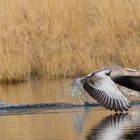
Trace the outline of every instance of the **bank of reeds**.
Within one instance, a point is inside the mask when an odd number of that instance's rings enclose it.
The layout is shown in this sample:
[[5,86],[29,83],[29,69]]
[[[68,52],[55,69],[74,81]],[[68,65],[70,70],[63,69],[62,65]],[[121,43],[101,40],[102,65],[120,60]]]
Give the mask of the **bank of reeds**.
[[114,64],[118,64],[135,68],[140,68],[140,0],[65,0],[1,0],[0,3],[0,82],[16,82],[25,81],[35,77],[41,78],[42,77],[48,78],[71,77],[86,74],[100,67]]

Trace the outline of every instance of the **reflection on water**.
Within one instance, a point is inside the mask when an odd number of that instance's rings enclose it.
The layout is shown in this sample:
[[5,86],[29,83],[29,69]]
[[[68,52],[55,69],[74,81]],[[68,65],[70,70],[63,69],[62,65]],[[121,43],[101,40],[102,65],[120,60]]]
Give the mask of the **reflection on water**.
[[9,103],[53,103],[51,102],[60,103],[67,101],[71,102],[72,100],[73,99],[69,96],[67,96],[65,90],[68,88],[72,81],[73,80],[69,79],[67,80],[43,80],[33,81],[25,83],[23,83],[12,85],[14,84],[6,85],[0,85],[0,94],[1,100],[3,100]]
[[[5,113],[7,112],[0,112],[0,138],[4,140],[17,140],[21,139],[32,140],[66,140],[64,139],[71,140],[116,140],[128,140],[132,139],[139,140],[140,138],[140,106],[138,105],[132,108],[129,113],[114,114],[114,112],[108,111],[100,107],[86,107],[59,109],[37,109],[35,110],[29,109],[22,111],[21,110],[13,112]],[[71,80],[46,81],[36,81],[32,82],[6,86],[6,85],[0,86],[0,93],[1,99],[6,101],[10,103],[72,103],[73,99],[64,92],[67,87],[71,84]]]
[[120,136],[122,133],[125,121],[126,121],[126,116],[129,114],[125,113],[124,114],[122,113],[118,114],[116,114],[107,116],[103,118],[100,122],[101,123],[98,123],[96,127],[92,127],[94,128],[92,129],[90,134],[87,137],[88,140],[100,139],[100,140],[104,139],[105,140],[113,140],[111,139],[115,140],[120,139]]
[[139,109],[137,110],[132,112],[128,114],[129,113],[123,113],[111,115],[105,117],[96,125],[98,126],[93,126],[92,130],[91,128],[89,135],[88,133],[87,138],[89,140],[113,140],[128,140],[132,139],[139,140],[140,138],[140,120],[138,116],[140,115],[140,111]]

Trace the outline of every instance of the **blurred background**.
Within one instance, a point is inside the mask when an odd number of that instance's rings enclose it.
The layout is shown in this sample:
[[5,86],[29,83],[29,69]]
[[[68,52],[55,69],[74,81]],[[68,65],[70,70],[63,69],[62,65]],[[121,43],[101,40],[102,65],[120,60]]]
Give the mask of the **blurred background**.
[[117,64],[134,68],[140,68],[140,0],[72,0],[23,0],[25,1],[17,0],[2,0],[0,3],[0,82],[16,82],[27,81],[33,78],[41,78],[54,79],[64,77],[73,77],[81,75],[84,75],[101,67],[110,65]]

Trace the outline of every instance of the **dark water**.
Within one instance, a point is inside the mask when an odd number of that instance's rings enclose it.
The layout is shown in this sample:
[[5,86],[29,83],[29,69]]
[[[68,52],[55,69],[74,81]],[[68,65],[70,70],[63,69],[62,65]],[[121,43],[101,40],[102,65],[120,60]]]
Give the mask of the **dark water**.
[[[0,95],[1,99],[11,104],[28,104],[37,105],[48,104],[59,105],[59,108],[53,107],[49,108],[49,107],[38,106],[36,107],[22,108],[0,109],[0,139],[5,140],[66,140],[127,140],[140,140],[140,105],[134,105],[132,109],[127,113],[115,114],[115,112],[108,111],[99,106],[90,107],[82,106],[75,106],[69,107],[69,103],[70,104],[74,102],[73,98],[67,94],[66,90],[69,86],[72,80],[64,80],[48,81],[44,80],[25,83],[14,85],[0,85]],[[79,104],[81,101],[75,101]]]

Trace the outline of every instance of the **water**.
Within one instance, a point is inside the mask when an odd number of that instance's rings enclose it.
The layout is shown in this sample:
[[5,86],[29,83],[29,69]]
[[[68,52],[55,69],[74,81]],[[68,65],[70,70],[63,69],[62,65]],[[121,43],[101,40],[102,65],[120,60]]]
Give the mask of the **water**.
[[[127,113],[119,114],[115,114],[115,112],[108,111],[99,106],[91,107],[86,107],[82,106],[61,108],[61,106],[57,108],[41,107],[20,108],[10,109],[0,109],[0,138],[3,140],[50,140],[104,140],[140,140],[140,105],[136,105]],[[0,95],[1,99],[11,104],[30,104],[34,105],[39,104],[57,104],[61,103],[62,105],[74,103],[73,97],[67,95],[66,90],[72,82],[71,78],[67,80],[63,80],[47,81],[48,80],[35,81],[13,85],[0,85]],[[77,103],[81,103],[78,100]]]

